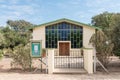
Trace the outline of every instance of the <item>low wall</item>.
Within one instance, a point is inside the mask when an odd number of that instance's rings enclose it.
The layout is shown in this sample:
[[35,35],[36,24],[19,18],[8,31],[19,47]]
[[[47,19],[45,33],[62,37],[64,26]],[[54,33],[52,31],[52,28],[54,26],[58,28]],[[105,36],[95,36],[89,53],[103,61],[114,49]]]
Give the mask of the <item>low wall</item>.
[[83,50],[84,52],[84,69],[90,74],[94,73],[93,72],[93,49],[85,49]]

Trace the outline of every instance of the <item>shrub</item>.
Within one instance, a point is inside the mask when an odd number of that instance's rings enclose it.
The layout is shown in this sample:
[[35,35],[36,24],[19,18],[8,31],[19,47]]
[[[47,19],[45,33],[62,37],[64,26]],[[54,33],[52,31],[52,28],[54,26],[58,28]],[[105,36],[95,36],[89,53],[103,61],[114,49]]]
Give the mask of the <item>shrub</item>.
[[3,51],[1,49],[0,51],[0,59],[1,59],[3,55]]
[[13,53],[12,49],[8,48],[7,49],[3,49],[3,53],[5,57],[11,57],[12,51]]
[[44,49],[42,49],[42,57],[46,57],[46,50]]
[[13,52],[11,57],[13,58],[12,66],[13,65],[17,65],[21,67],[22,67],[23,70],[28,69],[28,68],[31,69],[31,63],[30,50],[30,46],[29,45],[23,46],[24,45],[20,45],[16,47],[13,49]]

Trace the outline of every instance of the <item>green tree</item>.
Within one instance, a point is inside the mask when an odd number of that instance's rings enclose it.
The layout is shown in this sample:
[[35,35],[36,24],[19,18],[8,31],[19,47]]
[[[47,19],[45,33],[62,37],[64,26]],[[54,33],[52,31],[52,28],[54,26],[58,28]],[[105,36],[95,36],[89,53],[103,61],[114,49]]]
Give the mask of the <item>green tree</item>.
[[112,13],[104,12],[104,13],[97,15],[92,18],[92,25],[100,27],[108,38],[110,40],[114,43],[114,47],[113,51],[115,55],[120,56],[120,48],[119,50],[120,42],[120,35],[119,37],[120,33],[120,13]]
[[114,14],[112,13],[104,12],[104,13],[97,15],[93,17],[92,18],[92,25],[100,27],[103,31],[108,37],[109,38],[111,38],[111,34],[112,36],[111,31],[112,31],[114,26],[112,26],[112,23]]
[[30,27],[34,25],[32,24],[31,23],[24,20],[18,20],[12,21],[14,20],[8,20],[7,23],[11,28],[12,29],[16,31],[22,32],[26,32],[28,30],[26,29]]
[[[0,44],[0,49],[5,49],[7,54],[11,55],[9,56],[13,58],[13,60],[12,64],[21,66],[24,71],[26,68],[30,68],[31,67],[31,63],[30,50],[30,46],[26,44],[28,44],[31,37],[31,32],[29,31],[28,30],[29,27],[33,26],[32,24],[26,21],[22,20],[18,20],[12,21],[13,20],[8,20],[7,22],[8,26],[3,28],[1,28],[0,33],[1,33],[0,36],[1,39]],[[0,53],[1,55],[1,51]],[[5,40],[2,40],[3,39]]]
[[96,49],[97,54],[96,52],[96,54],[98,58],[103,64],[103,65],[107,67],[107,65],[109,62],[109,57],[112,53],[112,52],[114,45],[113,44],[107,37],[104,33],[105,32],[103,32],[100,30],[95,33],[97,34],[93,34],[90,40],[90,44],[91,42],[92,44]]
[[13,49],[14,47],[19,45],[21,43],[21,39],[22,39],[20,35],[18,35],[20,34],[12,30],[8,27],[6,27],[1,30],[3,31],[1,31],[4,37],[4,43],[3,44],[4,48],[9,48]]
[[113,31],[112,32],[112,38],[111,38],[114,43],[114,50],[113,50],[115,54],[116,55],[120,57],[120,47],[119,49],[120,45],[120,13],[119,13],[115,15],[114,15],[112,24],[114,27]]
[[9,48],[13,49],[14,47],[19,45],[20,44],[27,45],[25,44],[29,43],[29,41],[31,37],[31,33],[32,32],[28,31],[29,26],[30,27],[34,25],[26,21],[22,20],[18,20],[12,21],[14,20],[8,20],[7,22],[8,26],[4,28],[1,29],[1,31],[5,39],[4,41],[5,43],[1,46],[4,48]]
[[26,44],[28,43],[31,37],[31,31],[27,30],[31,27],[34,26],[34,25],[27,21],[23,20],[18,20],[12,21],[14,20],[8,20],[7,23],[10,27],[10,28],[18,33],[21,39],[21,41],[20,42],[25,45]]
[[18,36],[22,39],[21,40],[20,42],[25,45],[28,43],[31,37],[31,31],[28,30],[28,28],[34,26],[34,25],[27,21],[23,20],[18,20],[12,21],[14,20],[8,20],[7,23],[10,28],[14,31],[15,31],[20,35]]

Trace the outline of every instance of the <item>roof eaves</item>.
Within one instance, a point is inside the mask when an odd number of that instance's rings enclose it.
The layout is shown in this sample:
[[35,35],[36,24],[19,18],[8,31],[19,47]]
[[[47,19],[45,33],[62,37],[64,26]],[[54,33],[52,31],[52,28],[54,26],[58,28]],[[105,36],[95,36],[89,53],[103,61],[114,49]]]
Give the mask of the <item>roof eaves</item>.
[[101,29],[101,28],[94,26],[83,23],[77,21],[69,20],[71,19],[61,18],[63,19],[59,19],[51,22],[44,23],[39,25],[36,25],[30,28],[31,29],[42,26],[45,26],[57,23],[58,22],[66,21],[67,22],[71,22],[75,24],[86,26],[91,27],[97,29]]
[[91,27],[97,29],[101,29],[101,28],[94,26],[83,23],[76,21],[71,20],[69,19],[65,19],[66,21],[70,21],[76,23],[80,25]]

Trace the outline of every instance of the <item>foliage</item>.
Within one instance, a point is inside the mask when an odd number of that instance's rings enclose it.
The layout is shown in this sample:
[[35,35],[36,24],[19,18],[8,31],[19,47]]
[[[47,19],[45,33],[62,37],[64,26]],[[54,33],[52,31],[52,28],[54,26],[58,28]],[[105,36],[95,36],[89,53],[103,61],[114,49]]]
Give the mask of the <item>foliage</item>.
[[45,57],[46,55],[46,49],[42,49],[42,57]]
[[7,28],[2,29],[2,33],[5,39],[4,40],[5,43],[3,43],[4,48],[14,48],[14,46],[16,46],[20,44],[20,41],[21,39],[18,33],[9,29],[9,27],[5,27]]
[[113,51],[115,55],[120,56],[120,51],[119,53],[120,49],[119,51],[120,43],[120,35],[119,37],[120,33],[120,13],[112,13],[104,12],[104,13],[97,15],[92,18],[92,25],[97,26],[101,28],[102,28],[103,31],[108,38],[108,39],[112,41],[113,44],[114,42],[114,47]]
[[8,26],[0,28],[0,39],[1,37],[0,44],[0,49],[3,49],[5,53],[5,55],[9,55],[12,59],[13,57],[13,61],[12,64],[15,65],[15,64],[21,66],[24,71],[26,68],[30,68],[31,66],[31,60],[30,53],[30,49],[29,45],[26,44],[28,44],[31,37],[31,33],[32,32],[28,31],[29,26],[30,27],[34,25],[26,21],[22,20],[18,20],[12,21],[14,20],[8,20],[7,22]]
[[112,31],[114,26],[111,25],[113,20],[112,19],[114,14],[112,13],[104,12],[104,13],[97,15],[93,17],[92,18],[92,25],[97,26],[101,28],[102,28],[103,32],[107,35],[108,38],[111,38],[111,31]]
[[5,40],[4,36],[0,31],[0,48],[3,48],[3,44],[5,43],[4,39]]
[[[3,48],[4,41],[5,39],[2,33],[1,34],[1,29],[0,31],[0,48]],[[3,55],[3,51],[1,49],[0,51],[0,59],[1,59]]]
[[13,30],[21,32],[25,32],[29,26],[30,27],[34,25],[32,24],[31,23],[24,20],[18,20],[12,21],[14,20],[8,20],[7,23]]
[[107,65],[109,61],[109,57],[112,53],[112,52],[114,45],[113,44],[101,30],[95,32],[97,33],[93,35],[92,36],[90,40],[90,44],[91,42],[93,46],[95,46],[97,54],[96,54],[98,58],[103,64],[104,66],[108,66]]
[[[16,43],[11,43],[13,49],[15,45],[16,46],[20,44],[26,45],[29,41],[31,37],[31,33],[32,32],[28,31],[29,26],[30,27],[34,25],[32,24],[31,23],[24,20],[18,20],[12,21],[14,20],[8,20],[7,23],[10,28],[10,31],[8,32],[12,32],[8,35],[8,34],[5,35],[8,36],[10,35],[11,37],[10,38],[12,39],[7,40],[9,44],[9,40],[11,40],[14,42]],[[15,36],[11,36],[13,35],[15,35]],[[12,40],[13,38],[15,40]],[[8,46],[12,47],[9,45],[8,45]],[[8,38],[9,38],[10,37],[8,37]]]
[[102,29],[109,28],[112,21],[112,19],[113,13],[104,12],[101,14],[97,15],[93,17],[92,18],[92,25],[98,26],[102,28]]
[[13,51],[12,56],[13,60],[12,64],[14,65],[18,65],[22,67],[23,70],[30,68],[29,69],[31,68],[31,63],[30,50],[30,46],[29,45],[23,46],[24,45],[20,45],[16,47],[13,49]]
[[3,51],[1,49],[0,51],[0,59],[1,59],[3,55]]
[[114,43],[114,50],[113,50],[115,54],[116,55],[120,57],[120,14],[115,14],[117,15],[114,15],[112,24],[114,27],[113,32],[112,30],[112,35],[111,36],[113,37],[111,38]]
[[42,53],[46,53],[46,49],[42,49]]
[[10,49],[12,48],[4,48],[3,51],[4,56],[9,57],[11,57],[11,53],[14,52]]
[[[14,21],[10,20],[6,23],[8,23],[9,27],[8,26],[4,28],[1,29],[1,34],[2,32],[2,35],[1,35],[0,36],[1,38],[2,36],[3,35],[4,38],[4,42],[1,42],[0,40],[0,44],[3,44],[1,45],[0,46],[1,49],[5,48],[9,48],[13,49],[14,47],[19,45],[20,44],[26,45],[29,41],[31,37],[31,32],[27,30],[27,27],[31,26],[32,24],[26,21],[22,20]],[[13,27],[17,27],[17,31],[16,29],[12,29]]]

